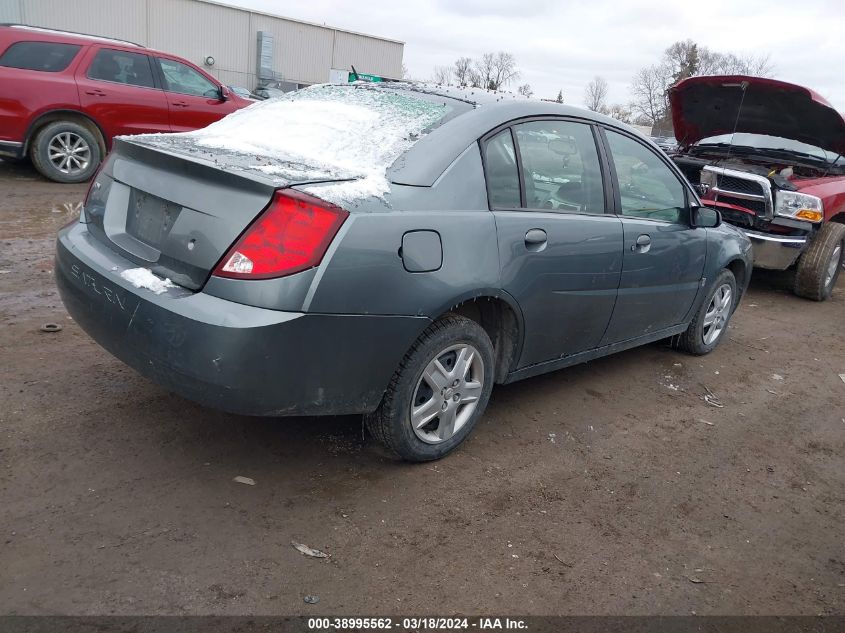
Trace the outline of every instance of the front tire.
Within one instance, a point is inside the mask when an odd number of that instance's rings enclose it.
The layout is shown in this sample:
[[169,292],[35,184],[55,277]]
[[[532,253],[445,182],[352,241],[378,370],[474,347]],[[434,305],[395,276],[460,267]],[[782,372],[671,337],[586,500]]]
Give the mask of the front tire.
[[705,355],[715,349],[724,337],[738,300],[737,286],[735,277],[731,271],[723,269],[712,285],[706,297],[686,331],[677,337],[675,345],[678,349],[694,355]]
[[78,183],[87,181],[94,175],[102,159],[99,142],[95,135],[88,128],[72,121],[57,121],[49,124],[39,131],[32,144],[31,157],[33,165],[45,177],[56,182],[65,183]]
[[827,222],[817,233],[810,245],[800,258],[795,278],[794,290],[795,294],[801,297],[816,301],[824,301],[830,297],[835,286],[845,260],[845,225],[833,222]]
[[493,346],[485,330],[475,322],[459,315],[448,315],[431,324],[423,333],[404,357],[392,379],[378,409],[365,417],[366,424],[374,437],[396,456],[407,461],[420,462],[439,459],[455,449],[469,434],[483,413],[489,399],[494,379]]

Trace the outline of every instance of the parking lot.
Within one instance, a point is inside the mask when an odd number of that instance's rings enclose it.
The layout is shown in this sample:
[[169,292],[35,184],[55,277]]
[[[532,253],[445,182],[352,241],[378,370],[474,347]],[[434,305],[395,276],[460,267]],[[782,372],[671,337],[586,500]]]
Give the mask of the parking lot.
[[[48,183],[27,166],[0,165],[0,602],[11,614],[282,614],[286,613],[469,614],[490,611],[515,614],[841,614],[845,600],[845,385],[838,374],[845,374],[845,281],[830,301],[815,304],[789,294],[786,276],[756,274],[728,336],[716,353],[697,359],[656,344],[495,390],[487,413],[464,447],[440,462],[412,466],[392,461],[363,434],[360,418],[252,419],[209,410],[165,392],[107,354],[68,319],[52,281],[54,232],[75,216],[87,186]],[[306,557],[291,546],[292,540],[329,553],[328,560]],[[59,332],[41,332],[47,322],[63,326]],[[237,475],[255,480],[253,486],[232,481]],[[319,598],[318,607],[303,603],[306,596]]]

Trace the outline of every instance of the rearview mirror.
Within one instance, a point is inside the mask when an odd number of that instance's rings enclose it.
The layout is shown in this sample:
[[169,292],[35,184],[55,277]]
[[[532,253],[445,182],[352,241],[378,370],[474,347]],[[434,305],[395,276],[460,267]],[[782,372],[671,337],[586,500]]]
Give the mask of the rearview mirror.
[[722,221],[721,215],[719,211],[710,207],[700,206],[694,206],[691,210],[691,226],[698,228],[714,228],[719,226]]
[[549,140],[548,146],[550,151],[560,156],[571,156],[577,154],[577,148],[572,140],[563,139]]

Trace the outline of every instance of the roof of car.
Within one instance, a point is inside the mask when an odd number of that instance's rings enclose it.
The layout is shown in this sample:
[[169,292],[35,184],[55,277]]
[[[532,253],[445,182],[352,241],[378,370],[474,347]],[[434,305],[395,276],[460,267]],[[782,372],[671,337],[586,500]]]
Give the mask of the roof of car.
[[28,25],[12,23],[0,23],[0,27],[6,27],[31,33],[47,36],[57,39],[65,39],[70,38],[87,40],[91,43],[96,42],[102,42],[140,48],[147,48],[139,44],[126,40],[62,30],[45,28]]
[[457,157],[479,138],[500,126],[515,120],[535,117],[554,116],[581,119],[587,122],[598,123],[624,130],[645,139],[642,134],[624,123],[593,111],[557,103],[524,98],[504,93],[496,93],[479,89],[449,87],[425,85],[415,85],[408,89],[433,95],[437,95],[472,104],[466,111],[448,120],[415,143],[390,170],[389,178],[393,183],[420,186],[431,186]]

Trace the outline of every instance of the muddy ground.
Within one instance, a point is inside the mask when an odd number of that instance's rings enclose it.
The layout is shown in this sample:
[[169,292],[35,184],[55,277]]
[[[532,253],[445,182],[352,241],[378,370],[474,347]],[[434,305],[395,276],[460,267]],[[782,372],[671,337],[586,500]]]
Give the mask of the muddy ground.
[[[437,464],[407,465],[390,460],[362,432],[360,418],[254,420],[208,410],[168,393],[130,370],[91,341],[66,315],[52,282],[53,234],[76,213],[86,187],[46,183],[29,168],[0,164],[0,612],[19,614],[455,614],[828,614],[845,612],[845,386],[845,286],[823,305],[790,296],[783,275],[757,275],[722,347],[706,358],[692,358],[658,344],[495,390],[486,416],[462,449]],[[292,540],[332,553],[328,560],[309,559],[291,547]],[[701,397],[711,390],[725,407],[710,406]],[[48,321],[64,326],[58,334],[38,331]],[[236,475],[255,479],[254,487],[233,482]],[[318,605],[304,604],[305,595],[319,596]]]

